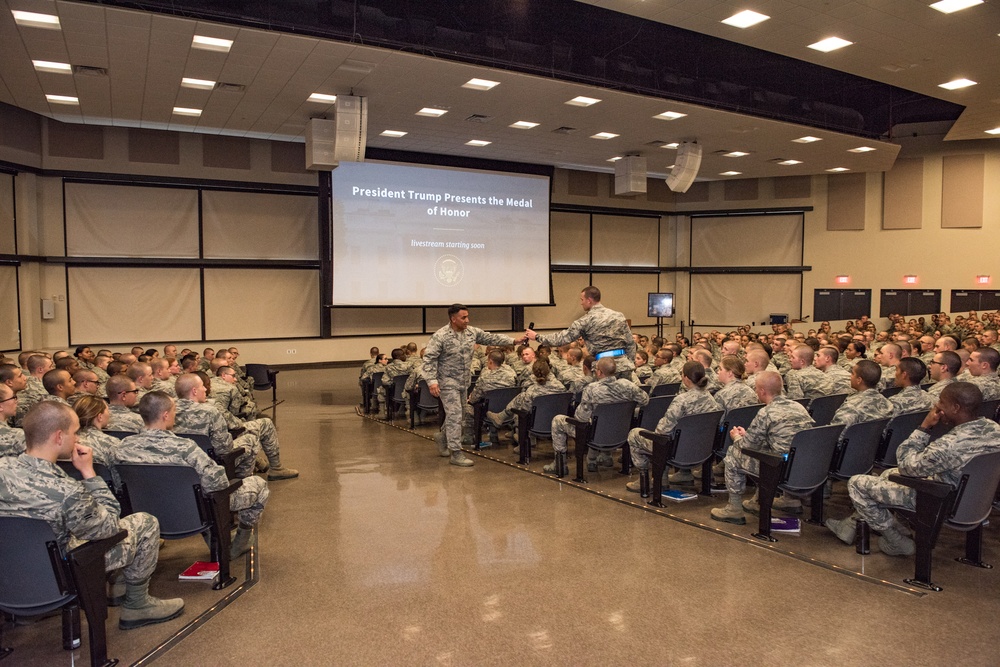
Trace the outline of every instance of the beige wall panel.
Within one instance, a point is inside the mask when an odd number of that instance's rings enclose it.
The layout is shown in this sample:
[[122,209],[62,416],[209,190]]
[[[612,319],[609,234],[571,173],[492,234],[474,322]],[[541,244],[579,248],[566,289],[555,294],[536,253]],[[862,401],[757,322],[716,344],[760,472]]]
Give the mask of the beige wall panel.
[[620,312],[636,326],[646,326],[655,324],[656,319],[647,317],[648,293],[658,291],[658,274],[595,274],[593,278],[595,284],[602,292],[602,303],[607,307]]
[[173,132],[135,128],[129,128],[127,136],[128,144],[128,162],[180,165],[180,134]]
[[535,328],[541,330],[564,329],[573,321],[582,315],[583,311],[579,303],[579,295],[583,288],[589,286],[589,273],[552,273],[552,287],[555,306],[525,306],[524,311],[524,321],[526,325],[531,322],[535,322]]
[[0,174],[0,253],[7,254],[14,254],[16,246],[15,239],[15,198],[14,187],[15,177],[7,174]]
[[793,176],[791,177],[778,177],[773,179],[773,183],[774,195],[776,199],[799,199],[811,197],[812,176]]
[[800,316],[800,288],[801,280],[799,275],[709,275],[697,274],[691,276],[691,296],[690,319],[706,326],[734,326],[756,322],[760,325],[772,313],[787,313],[792,319]]
[[828,214],[827,224],[830,231],[865,230],[866,202],[866,174],[842,174],[828,177]]
[[[399,333],[421,332],[423,317],[421,308],[335,308],[330,310],[332,334],[336,336],[374,336]],[[367,348],[379,343],[372,343],[364,348],[365,354],[362,358],[367,358]],[[394,338],[388,349],[399,344]],[[432,328],[430,322],[427,327]]]
[[67,183],[65,187],[66,210],[67,251],[70,256],[153,257],[198,258],[198,193],[191,189],[143,187],[82,183]]
[[90,160],[103,160],[105,156],[104,147],[104,128],[100,126],[64,123],[49,120],[48,127],[47,156],[54,157],[74,158]]
[[208,135],[204,135],[202,139],[203,155],[203,163],[204,167],[246,170],[251,169],[251,144],[240,138],[236,137]]
[[[199,271],[194,269],[96,267],[92,268],[71,267],[67,269],[69,289],[68,299],[72,340],[71,345],[145,343],[153,341],[196,340],[201,337]],[[243,308],[238,310],[260,312],[255,309]]]
[[[504,332],[509,331],[512,323],[512,313],[510,307],[476,307],[472,306],[470,310],[470,324],[478,328],[489,331]],[[432,333],[449,322],[446,308],[427,308],[426,317],[426,323],[428,334]]]
[[318,259],[317,198],[308,196],[206,190],[202,192],[203,245],[205,258],[278,259]]
[[750,201],[759,199],[759,179],[741,179],[737,180],[724,181],[724,198],[728,201]]
[[594,214],[593,219],[593,266],[624,266],[653,267],[657,266],[657,256],[658,218],[645,218],[629,216],[615,216]]
[[984,207],[984,189],[985,155],[947,155],[942,157],[942,206],[941,227],[946,228],[979,228],[983,227]]
[[306,337],[319,335],[319,275],[317,271],[272,269],[206,269],[204,273],[205,321],[206,336],[211,339],[241,339]]
[[919,229],[922,225],[924,170],[924,160],[919,158],[897,160],[892,170],[884,174],[883,229]]
[[550,247],[551,265],[587,265],[590,261],[590,215],[585,213],[554,212],[550,214]]
[[18,267],[10,266],[0,266],[0,351],[20,350],[18,295],[17,281],[18,275]]
[[713,217],[697,218],[693,219],[692,240],[693,255],[692,266],[703,267],[736,266],[799,266],[801,262],[802,232],[802,218],[800,214],[788,215],[774,215]]

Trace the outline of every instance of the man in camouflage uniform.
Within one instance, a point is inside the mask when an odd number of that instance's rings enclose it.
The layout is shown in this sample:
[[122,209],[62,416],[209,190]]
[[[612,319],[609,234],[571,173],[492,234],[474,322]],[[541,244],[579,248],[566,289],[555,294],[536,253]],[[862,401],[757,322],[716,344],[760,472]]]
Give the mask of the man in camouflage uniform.
[[979,388],[985,401],[1000,399],[1000,377],[997,373],[998,364],[1000,364],[1000,353],[990,347],[983,347],[971,353],[966,366],[972,377],[968,380]]
[[121,375],[111,376],[106,386],[108,398],[110,417],[106,430],[132,432],[136,433],[142,430],[143,424],[141,417],[130,409],[138,403],[137,395],[138,391],[134,382],[128,377]]
[[653,361],[654,369],[649,382],[651,389],[661,384],[666,384],[681,383],[681,378],[680,369],[672,363],[674,359],[672,350],[665,348],[658,351],[655,356]]
[[89,346],[78,346],[74,354],[81,369],[92,371],[97,376],[100,389],[97,393],[101,396],[105,385],[109,377],[105,370],[95,364],[96,356]]
[[[120,629],[130,629],[169,620],[181,614],[184,606],[182,598],[158,600],[148,594],[149,580],[158,562],[159,526],[155,517],[141,511],[120,519],[120,506],[101,477],[95,474],[91,449],[77,442],[78,418],[68,406],[46,401],[35,406],[25,417],[24,426],[27,450],[0,467],[0,515],[43,519],[53,528],[59,545],[64,552],[86,541],[109,537],[124,529],[128,535],[105,554],[106,572],[122,571],[124,590],[117,590],[121,584],[118,579],[112,590],[113,602],[122,603],[119,624]],[[70,459],[83,478],[82,483],[71,478],[55,463],[59,459]]]
[[77,385],[67,370],[50,370],[43,377],[43,386],[45,387],[47,394],[42,400],[56,401],[67,405],[71,405],[68,400],[75,392]]
[[983,346],[990,347],[1000,353],[1000,340],[998,340],[998,333],[996,329],[989,328],[984,330],[982,336],[982,342]]
[[153,375],[150,365],[144,362],[135,362],[129,366],[126,372],[126,376],[133,380],[138,391],[136,405],[145,393],[151,390],[153,383]]
[[83,396],[88,395],[98,396],[101,386],[97,374],[90,370],[82,369],[73,374],[73,379],[76,389],[75,393],[68,398],[71,405],[75,405],[76,401]]
[[894,386],[895,374],[895,368],[902,357],[902,348],[895,343],[887,343],[879,349],[875,360],[879,362],[882,366],[881,373],[881,379],[878,385],[879,389],[890,388]]
[[926,366],[933,360],[934,354],[934,347],[935,341],[933,336],[925,335],[920,337],[918,341],[919,345],[919,358]]
[[[195,470],[201,482],[203,492],[209,493],[227,488],[230,483],[223,467],[216,463],[193,441],[176,435],[170,431],[174,424],[176,413],[175,401],[164,392],[152,391],[140,400],[139,409],[145,428],[141,433],[125,438],[114,452],[115,464],[144,464],[189,466]],[[266,482],[259,477],[251,476],[244,479],[242,484],[230,497],[230,510],[238,514],[239,527],[231,545],[231,556],[235,558],[249,550],[254,528],[258,523],[270,493]]]
[[746,375],[745,383],[750,389],[755,389],[756,380],[761,373],[769,371],[772,372],[779,372],[778,368],[774,365],[764,349],[757,348],[751,349],[747,352],[745,365]]
[[[918,428],[899,447],[897,452],[898,468],[888,469],[880,475],[856,475],[848,481],[848,491],[855,508],[855,514],[843,520],[828,519],[826,525],[845,543],[854,544],[857,518],[864,519],[872,529],[881,533],[878,548],[888,555],[911,555],[916,551],[913,540],[906,536],[888,508],[901,507],[913,510],[916,505],[916,490],[888,480],[891,473],[931,479],[958,487],[961,469],[973,458],[981,454],[1000,451],[1000,424],[977,416],[983,396],[976,386],[970,383],[956,382],[945,387],[937,403]],[[952,427],[947,433],[931,442],[930,430],[939,423]]]
[[28,410],[35,404],[45,399],[48,394],[42,381],[43,375],[54,368],[52,360],[42,355],[35,354],[28,357],[26,362],[28,370],[27,382],[26,387],[18,394],[18,410],[11,423],[15,426],[20,426],[23,419]]
[[[505,355],[500,350],[492,350],[488,356],[486,367],[481,373],[469,396],[464,410],[463,443],[472,444],[474,424],[473,420],[474,414],[473,405],[484,398],[485,393],[494,389],[507,388],[516,386],[516,376],[513,370],[504,363]],[[495,427],[490,429],[491,440],[497,440]]]
[[825,391],[826,395],[849,393],[853,391],[851,387],[851,372],[839,365],[839,351],[833,346],[824,346],[814,356],[814,366],[822,371],[827,381]]
[[842,425],[845,429],[855,424],[893,416],[893,406],[876,388],[881,378],[881,369],[873,361],[863,360],[857,363],[851,371],[851,387],[856,393],[849,395],[844,402],[838,409],[831,420],[831,425]]
[[962,359],[955,351],[940,351],[935,353],[934,359],[929,366],[930,377],[935,382],[927,390],[933,401],[937,402],[941,393],[946,386],[955,382],[956,377],[962,369]]
[[298,470],[283,467],[275,429],[270,419],[242,422],[247,431],[234,440],[218,405],[207,405],[206,386],[197,374],[186,374],[178,377],[175,429],[178,433],[200,433],[209,435],[216,452],[222,454],[242,446],[248,451],[235,462],[239,478],[252,475],[257,455],[262,450],[266,456],[269,464],[267,472],[269,482],[298,477]]
[[758,474],[759,462],[743,453],[744,448],[778,454],[788,453],[793,436],[800,431],[813,427],[815,423],[803,406],[781,394],[782,384],[780,373],[765,372],[756,380],[755,389],[758,397],[764,406],[757,414],[748,428],[736,427],[731,430],[732,443],[724,459],[726,487],[729,495],[729,502],[725,507],[711,509],[711,517],[715,520],[742,525],[746,523],[742,497],[745,490],[747,473]]
[[217,405],[234,417],[241,419],[250,419],[250,411],[242,393],[236,385],[237,381],[237,374],[225,359],[215,359],[211,363],[212,376],[210,380],[212,396]]
[[826,395],[827,377],[813,365],[815,353],[808,345],[800,345],[791,354],[791,368],[785,375],[785,380],[787,384],[787,397],[791,399],[807,398],[812,399]]
[[555,334],[538,335],[532,330],[527,330],[525,334],[527,338],[552,347],[557,347],[582,338],[590,354],[600,359],[602,354],[623,351],[622,355],[611,357],[616,361],[617,377],[628,380],[634,370],[634,362],[636,346],[626,319],[623,314],[607,308],[601,304],[601,294],[599,289],[593,286],[589,286],[580,293],[580,303],[586,313],[563,331]]
[[25,437],[22,429],[9,427],[7,421],[16,414],[18,397],[10,387],[5,384],[0,383],[0,457],[17,456],[25,451]]
[[[720,389],[722,385],[712,367],[713,359],[712,354],[706,350],[701,349],[693,351],[692,360],[702,364],[705,370],[705,376],[707,384],[705,388],[709,393],[713,394]],[[686,385],[682,382],[680,387],[678,393],[682,393],[687,391]]]
[[165,393],[173,398],[177,398],[174,384],[176,379],[171,371],[172,363],[166,359],[160,358],[156,358],[150,361],[149,365],[151,369],[153,378],[150,391],[160,391]]
[[903,387],[903,389],[889,398],[893,408],[893,416],[919,411],[930,410],[934,402],[930,395],[921,388],[920,383],[926,375],[927,371],[925,364],[917,357],[908,357],[901,360],[897,367],[895,382],[895,387]]
[[[699,368],[685,365],[686,373],[682,381],[682,386],[685,390],[672,401],[664,415],[657,424],[655,432],[659,434],[669,434],[675,429],[680,419],[687,416],[717,411],[722,409],[708,390],[707,374],[699,372]],[[628,441],[633,464],[641,472],[649,469],[653,448],[653,444],[651,440],[640,435],[642,429],[634,428],[629,432]],[[683,470],[671,476],[669,481],[676,483],[693,480],[690,470]],[[626,484],[626,490],[636,492],[641,492],[639,480],[635,480]],[[693,381],[691,377],[699,377],[698,382]],[[688,363],[702,364],[696,361]]]
[[[0,364],[0,382],[9,388],[14,394],[18,396],[18,405],[28,384],[28,378],[20,367],[13,364]],[[7,419],[12,426],[18,427],[20,423],[17,418],[19,410],[15,408],[15,412]]]
[[579,348],[571,347],[565,350],[564,357],[565,362],[560,369],[554,369],[556,376],[565,386],[570,387],[576,384],[582,384],[584,373],[582,365],[583,353]]
[[[649,398],[647,394],[630,380],[618,377],[618,368],[615,359],[606,357],[598,360],[595,365],[596,381],[586,386],[582,394],[581,400],[574,413],[575,420],[589,421],[596,406],[633,400],[639,407],[648,404]],[[543,467],[543,472],[559,474],[562,460],[567,450],[567,438],[575,436],[575,427],[569,424],[566,415],[558,415],[552,419],[551,435],[556,458],[554,462]],[[599,458],[594,450],[589,450],[588,455],[588,471],[595,472],[600,464],[609,467],[613,465],[611,453],[602,453]]]
[[383,395],[391,390],[396,376],[410,375],[411,367],[406,360],[406,352],[400,348],[394,348],[391,353],[391,361],[385,368],[383,372],[382,383]]
[[448,308],[449,323],[435,332],[426,346],[422,371],[422,375],[432,395],[441,399],[445,414],[443,430],[436,436],[440,456],[450,456],[450,464],[469,468],[474,462],[461,451],[462,419],[471,377],[471,361],[475,344],[494,345],[513,345],[514,341],[510,337],[485,331],[469,325],[469,313],[467,308],[459,303]]
[[782,336],[776,336],[772,344],[772,351],[771,360],[781,375],[786,375],[788,371],[792,369],[791,361],[785,349],[786,337]]

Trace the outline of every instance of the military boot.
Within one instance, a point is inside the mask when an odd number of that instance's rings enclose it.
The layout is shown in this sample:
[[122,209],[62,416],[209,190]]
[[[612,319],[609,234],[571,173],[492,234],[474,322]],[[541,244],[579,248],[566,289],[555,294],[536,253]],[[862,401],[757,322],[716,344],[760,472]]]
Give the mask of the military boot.
[[475,464],[472,459],[468,458],[462,450],[456,450],[451,452],[450,457],[451,457],[449,463],[456,466],[463,467],[471,467]]
[[669,475],[668,478],[669,483],[676,484],[692,482],[694,479],[691,469],[678,469],[677,471]]
[[745,525],[746,521],[745,514],[742,505],[741,494],[730,493],[729,503],[724,507],[711,509],[711,515],[712,519],[723,522],[730,523],[737,525]]
[[434,440],[437,445],[439,457],[447,457],[451,455],[444,432],[439,430],[434,436]]
[[184,602],[182,598],[166,599],[158,599],[148,594],[149,578],[142,582],[134,584],[126,584],[123,606],[120,613],[119,628],[125,630],[137,628],[170,620],[177,617],[183,612]]
[[108,603],[108,607],[119,607],[124,601],[126,586],[123,570],[119,569],[110,575],[108,579],[109,586]]
[[253,527],[241,524],[237,530],[231,542],[230,557],[234,559],[249,551],[253,537]]
[[853,545],[855,542],[857,531],[857,522],[854,516],[850,516],[843,519],[827,519],[824,525],[836,535],[836,537],[846,544]]
[[881,536],[878,542],[879,550],[886,555],[895,556],[909,556],[915,554],[915,544],[912,539],[902,534],[895,525],[881,531]]
[[299,474],[297,470],[282,466],[279,455],[268,456],[269,462],[269,469],[267,475],[268,481],[274,481],[299,477]]

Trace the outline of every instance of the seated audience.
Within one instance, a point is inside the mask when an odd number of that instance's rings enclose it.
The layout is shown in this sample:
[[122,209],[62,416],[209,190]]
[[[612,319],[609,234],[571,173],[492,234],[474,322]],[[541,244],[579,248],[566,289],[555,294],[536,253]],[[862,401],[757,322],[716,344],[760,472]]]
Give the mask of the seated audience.
[[900,360],[896,368],[895,386],[904,388],[889,398],[893,411],[893,416],[917,411],[930,410],[934,402],[930,395],[922,389],[920,385],[927,373],[926,365],[917,357],[908,357]]
[[143,426],[142,419],[132,408],[137,405],[139,392],[133,380],[123,375],[116,375],[110,377],[106,387],[108,398],[110,416],[106,429],[117,431],[124,431],[136,433],[142,430]]
[[[18,400],[17,395],[11,387],[5,383],[0,383],[0,457],[6,457],[17,456],[25,451],[25,437],[22,429],[9,426],[7,421],[16,414]],[[6,367],[20,371],[17,367],[10,365],[5,365]]]

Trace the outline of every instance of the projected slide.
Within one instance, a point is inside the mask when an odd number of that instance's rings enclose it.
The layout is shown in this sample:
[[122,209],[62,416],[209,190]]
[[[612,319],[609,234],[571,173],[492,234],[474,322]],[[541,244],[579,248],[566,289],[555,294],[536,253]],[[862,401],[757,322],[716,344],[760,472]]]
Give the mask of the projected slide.
[[360,306],[446,305],[457,302],[480,305],[549,304],[549,181],[547,177],[365,162],[343,163],[333,172],[333,305]]

